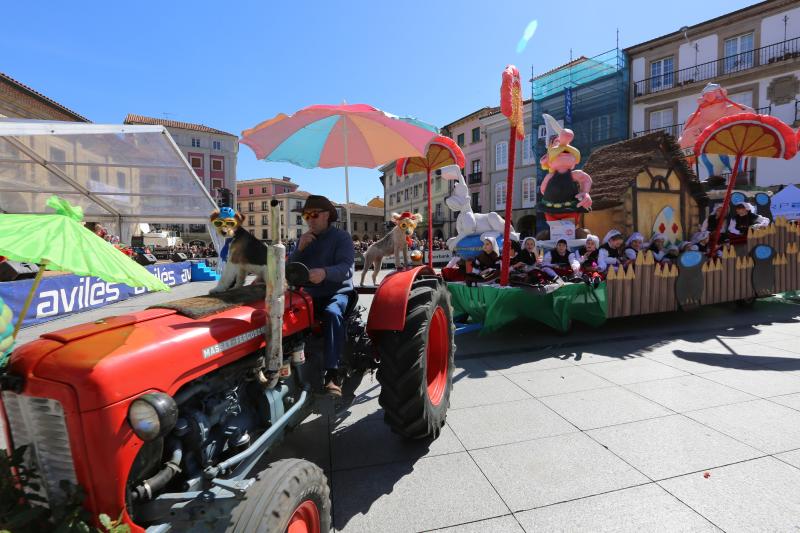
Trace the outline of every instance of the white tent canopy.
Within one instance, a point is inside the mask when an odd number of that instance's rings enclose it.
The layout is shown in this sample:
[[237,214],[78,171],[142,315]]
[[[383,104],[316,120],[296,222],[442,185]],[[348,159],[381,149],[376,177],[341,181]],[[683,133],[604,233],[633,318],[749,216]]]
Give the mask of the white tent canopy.
[[163,126],[121,125],[107,125],[51,121],[0,119],[0,212],[30,214],[47,213],[46,202],[50,195],[56,194],[83,208],[86,220],[112,226],[125,242],[129,242],[134,227],[137,223],[207,224],[210,213],[217,205]]

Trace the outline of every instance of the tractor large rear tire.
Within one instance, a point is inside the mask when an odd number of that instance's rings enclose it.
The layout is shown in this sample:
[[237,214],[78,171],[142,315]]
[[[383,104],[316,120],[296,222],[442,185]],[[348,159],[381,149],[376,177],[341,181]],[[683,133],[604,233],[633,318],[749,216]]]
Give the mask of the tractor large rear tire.
[[384,419],[393,431],[408,438],[419,439],[438,436],[445,422],[452,385],[455,347],[453,342],[454,332],[449,293],[445,284],[436,278],[424,278],[415,280],[410,292],[406,312],[405,328],[398,332],[384,332],[376,340],[380,360],[377,375],[381,388],[379,402],[384,410]]
[[283,459],[275,462],[259,473],[257,480],[248,490],[245,498],[231,513],[231,524],[226,531],[230,533],[282,533],[288,531],[300,531],[312,533],[329,533],[331,524],[331,511],[330,490],[324,473],[318,466],[308,461],[297,459]]

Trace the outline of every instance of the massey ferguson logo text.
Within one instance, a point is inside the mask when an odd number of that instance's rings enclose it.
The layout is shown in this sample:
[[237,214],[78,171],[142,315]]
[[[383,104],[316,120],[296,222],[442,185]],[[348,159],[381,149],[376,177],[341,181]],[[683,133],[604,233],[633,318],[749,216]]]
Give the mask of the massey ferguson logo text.
[[264,328],[259,328],[247,332],[207,348],[203,349],[202,354],[204,359],[211,357],[231,348],[261,336],[264,334]]

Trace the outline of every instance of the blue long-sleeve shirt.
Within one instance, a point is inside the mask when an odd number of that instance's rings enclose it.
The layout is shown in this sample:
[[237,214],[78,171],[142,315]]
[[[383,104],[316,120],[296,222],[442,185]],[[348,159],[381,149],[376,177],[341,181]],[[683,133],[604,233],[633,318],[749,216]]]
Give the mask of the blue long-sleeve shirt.
[[317,235],[315,240],[302,250],[296,249],[290,256],[289,261],[304,263],[309,269],[322,268],[326,271],[325,280],[318,285],[309,285],[305,290],[314,298],[321,298],[353,291],[354,259],[354,251],[352,239],[347,232],[331,226],[323,232]]

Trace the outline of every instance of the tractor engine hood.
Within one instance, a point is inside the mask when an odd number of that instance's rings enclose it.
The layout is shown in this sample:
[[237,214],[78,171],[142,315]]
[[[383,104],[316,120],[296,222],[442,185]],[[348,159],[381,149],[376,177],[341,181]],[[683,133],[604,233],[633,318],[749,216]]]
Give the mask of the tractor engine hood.
[[[117,316],[45,334],[38,339],[17,349],[12,356],[10,372],[24,377],[31,376],[67,384],[75,390],[81,412],[96,409],[154,390],[174,394],[184,383],[254,352],[265,345],[264,330],[265,320],[264,301],[260,300],[197,319],[189,318],[172,309],[152,309],[128,315]],[[283,330],[285,336],[310,328],[314,315],[309,295],[296,293],[286,297]]]

